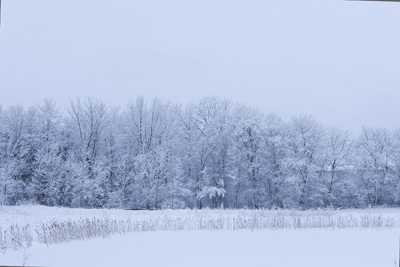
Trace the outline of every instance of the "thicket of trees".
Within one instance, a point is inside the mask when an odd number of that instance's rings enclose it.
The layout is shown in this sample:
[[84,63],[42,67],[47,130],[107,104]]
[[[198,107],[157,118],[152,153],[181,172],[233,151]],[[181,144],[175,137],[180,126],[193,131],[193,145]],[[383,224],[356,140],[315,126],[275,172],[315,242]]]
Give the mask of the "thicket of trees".
[[308,116],[298,116],[285,123],[276,115],[270,114],[223,99],[208,97],[196,103],[181,106],[155,99],[150,100],[139,97],[122,110],[110,107],[96,99],[89,99],[72,101],[66,111],[61,111],[52,100],[45,100],[41,105],[25,109],[17,105],[0,111],[0,205],[16,205],[22,203],[37,203],[50,206],[141,209],[186,208],[276,208],[357,207],[383,205],[394,206],[400,204],[400,130],[392,131],[376,128],[364,128],[360,136],[353,138],[349,132],[334,128],[325,128]]

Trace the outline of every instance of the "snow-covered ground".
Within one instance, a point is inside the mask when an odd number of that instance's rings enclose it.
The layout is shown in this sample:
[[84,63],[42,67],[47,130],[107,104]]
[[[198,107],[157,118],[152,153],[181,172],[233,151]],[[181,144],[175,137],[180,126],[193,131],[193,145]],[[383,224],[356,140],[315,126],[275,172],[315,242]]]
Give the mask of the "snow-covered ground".
[[[352,266],[374,267],[395,266],[393,261],[398,258],[400,230],[400,209],[375,209],[335,211],[331,210],[306,211],[222,210],[135,211],[113,210],[91,210],[30,206],[8,207],[0,206],[0,227],[4,237],[10,234],[11,227],[26,227],[26,232],[32,239],[32,244],[18,247],[16,251],[10,246],[0,254],[0,265],[22,265],[26,259],[26,265],[43,266],[237,266]],[[81,230],[86,231],[86,235],[76,235]],[[87,224],[82,228],[76,228],[82,223]],[[58,231],[69,232],[62,234],[58,235]],[[40,238],[42,234],[46,239]]]

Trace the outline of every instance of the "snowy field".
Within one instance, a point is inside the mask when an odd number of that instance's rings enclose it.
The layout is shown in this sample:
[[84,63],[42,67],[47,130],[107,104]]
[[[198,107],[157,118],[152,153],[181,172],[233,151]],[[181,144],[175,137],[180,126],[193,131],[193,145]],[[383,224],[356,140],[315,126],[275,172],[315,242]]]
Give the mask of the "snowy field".
[[[379,209],[332,211],[266,211],[222,210],[134,211],[110,210],[92,210],[42,207],[36,206],[24,206],[20,207],[0,207],[0,223],[3,246],[6,235],[10,233],[12,227],[26,228],[31,235],[31,244],[18,247],[8,247],[0,253],[0,265],[60,266],[219,266],[351,266],[376,267],[395,266],[395,262],[398,257],[400,229],[400,209]],[[76,231],[75,226],[83,223],[93,227],[78,229],[83,232],[88,231],[85,235],[76,235],[70,231]],[[40,238],[40,231],[44,228],[49,229],[47,242]],[[51,239],[52,228],[59,239]],[[110,222],[114,222],[117,231],[112,231]],[[60,227],[53,225],[65,225]]]

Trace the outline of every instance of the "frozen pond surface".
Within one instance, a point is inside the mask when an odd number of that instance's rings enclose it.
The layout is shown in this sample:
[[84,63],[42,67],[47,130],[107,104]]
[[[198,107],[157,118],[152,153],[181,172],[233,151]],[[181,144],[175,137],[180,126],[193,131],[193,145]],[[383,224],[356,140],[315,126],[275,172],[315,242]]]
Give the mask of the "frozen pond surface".
[[219,267],[224,266],[235,267],[250,266],[254,267],[281,266],[314,267],[355,267],[359,266],[368,267],[393,267],[395,259],[398,255],[400,229],[335,229],[303,229],[301,230],[267,230],[251,231],[247,230],[233,231],[179,231],[141,232],[124,235],[117,235],[107,239],[96,238],[91,240],[52,245],[48,247],[42,244],[36,244],[26,251],[10,252],[0,256],[0,265],[21,265],[23,261],[23,254],[30,255],[26,265],[55,267],[100,266],[172,266],[177,267],[198,266]]

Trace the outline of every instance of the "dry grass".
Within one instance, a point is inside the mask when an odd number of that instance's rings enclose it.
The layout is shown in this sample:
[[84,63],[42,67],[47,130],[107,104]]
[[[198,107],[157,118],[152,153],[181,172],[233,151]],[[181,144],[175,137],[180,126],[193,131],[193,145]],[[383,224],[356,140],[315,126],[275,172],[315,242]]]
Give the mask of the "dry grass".
[[27,225],[11,225],[8,229],[0,230],[0,252],[4,253],[8,250],[18,250],[30,247],[34,241],[48,245],[79,240],[85,240],[98,237],[107,238],[115,234],[124,234],[130,232],[163,231],[200,230],[243,230],[282,229],[351,228],[400,228],[400,221],[398,216],[372,214],[366,215],[339,214],[341,215],[311,213],[282,213],[263,211],[256,211],[244,214],[221,211],[218,215],[210,213],[187,214],[183,213],[179,216],[169,216],[165,213],[147,218],[112,219],[99,217],[85,218],[76,220],[60,221],[33,226]]

